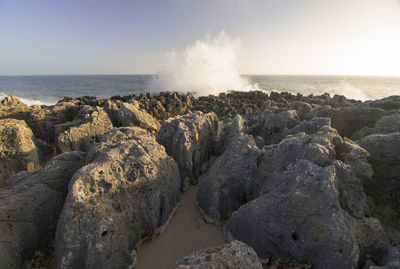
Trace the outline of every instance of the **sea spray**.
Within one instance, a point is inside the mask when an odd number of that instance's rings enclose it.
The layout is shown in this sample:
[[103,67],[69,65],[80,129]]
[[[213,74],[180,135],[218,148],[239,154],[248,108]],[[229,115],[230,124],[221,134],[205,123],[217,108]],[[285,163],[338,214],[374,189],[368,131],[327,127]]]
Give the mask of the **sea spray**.
[[196,41],[182,52],[169,52],[165,66],[161,68],[160,72],[154,82],[156,88],[163,90],[186,91],[194,92],[198,95],[217,94],[224,91],[231,90],[256,90],[258,86],[249,84],[246,80],[241,77],[238,71],[238,65],[237,60],[240,47],[240,40],[231,38],[228,34],[223,31],[215,37]]
[[[18,96],[17,96],[20,100],[20,101],[29,106],[36,105],[46,105],[48,106],[53,105],[57,102],[45,102],[40,100],[25,98]],[[4,100],[7,96],[10,96],[4,93],[0,92],[0,101]]]

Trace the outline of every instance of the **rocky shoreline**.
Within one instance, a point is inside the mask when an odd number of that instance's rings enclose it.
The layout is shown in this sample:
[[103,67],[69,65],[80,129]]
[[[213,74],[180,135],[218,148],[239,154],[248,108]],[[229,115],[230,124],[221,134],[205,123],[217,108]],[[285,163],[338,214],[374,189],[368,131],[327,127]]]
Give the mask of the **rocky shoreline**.
[[[163,92],[154,96],[148,93],[99,99],[93,97],[65,98],[53,106],[26,106],[16,97],[6,97],[0,105],[0,268],[135,268],[136,248],[143,240],[154,237],[169,221],[180,202],[181,193],[186,191],[191,184],[200,184],[197,196],[198,205],[206,221],[222,226],[230,243],[223,246],[199,250],[177,261],[173,268],[264,268],[285,268],[400,268],[400,96],[392,96],[379,100],[362,102],[335,95],[307,96],[273,92],[269,94],[258,92],[229,92],[214,96],[193,97],[189,94]],[[209,168],[209,162],[213,154],[217,158]],[[199,176],[206,172],[210,172],[198,183]]]

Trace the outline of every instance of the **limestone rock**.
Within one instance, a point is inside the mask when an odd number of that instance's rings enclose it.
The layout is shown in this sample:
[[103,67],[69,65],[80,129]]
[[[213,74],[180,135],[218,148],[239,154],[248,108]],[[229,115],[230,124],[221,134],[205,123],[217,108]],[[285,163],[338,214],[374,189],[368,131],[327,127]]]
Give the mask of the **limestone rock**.
[[360,145],[362,147],[368,151],[370,155],[367,159],[372,166],[374,171],[374,175],[372,178],[364,180],[363,183],[367,195],[372,198],[372,203],[370,206],[373,212],[384,224],[390,226],[394,231],[390,232],[392,241],[400,243],[400,157],[400,133],[398,133],[369,135],[357,141]]
[[[316,118],[290,127],[286,123],[274,134],[276,138],[287,136],[278,143],[267,146],[260,150],[256,147],[253,139],[244,133],[233,139],[225,153],[218,157],[211,169],[209,176],[201,182],[198,197],[199,205],[208,221],[218,222],[228,218],[225,229],[232,238],[245,242],[255,249],[261,259],[276,257],[288,261],[307,262],[318,268],[352,268],[357,266],[358,262],[375,255],[375,259],[379,260],[388,241],[383,234],[381,228],[365,217],[366,199],[359,176],[367,178],[372,175],[370,167],[367,162],[368,153],[350,140],[341,138],[336,130],[330,127],[330,120],[325,118]],[[359,233],[360,230],[371,232]],[[269,126],[267,121],[264,126]]]
[[20,268],[24,260],[30,259],[35,251],[45,248],[53,238],[58,218],[62,208],[67,191],[68,183],[74,172],[84,164],[85,154],[78,152],[73,152],[60,155],[52,159],[46,167],[40,170],[31,172],[21,172],[13,176],[11,180],[10,188],[0,190],[0,239],[0,268]]
[[26,121],[32,130],[36,137],[50,144],[54,144],[56,140],[59,133],[55,132],[55,126],[65,122],[72,121],[81,109],[77,101],[59,101],[56,105],[48,107],[44,106],[40,109],[33,110],[28,116]]
[[[57,138],[57,145],[61,152],[74,151],[72,150],[88,151],[94,143],[99,141],[102,135],[109,131],[113,126],[107,114],[103,109],[98,107],[94,108],[84,106],[76,117],[72,122],[63,123],[54,127],[60,132]],[[65,132],[61,130],[66,129]]]
[[136,102],[133,104],[127,103],[123,103],[119,110],[118,115],[119,121],[122,126],[137,126],[147,130],[153,133],[158,132],[160,128],[160,123],[151,115],[145,111],[140,109],[138,103]]
[[38,150],[34,142],[34,136],[31,130],[24,121],[13,119],[1,119],[0,122],[0,185],[7,185],[9,177],[14,173],[25,170],[31,171],[37,169],[39,165],[39,157]]
[[208,222],[219,224],[222,221],[230,217],[230,214],[246,202],[246,183],[257,168],[257,159],[263,154],[256,145],[254,139],[248,135],[236,136],[229,144],[228,147],[221,156],[217,158],[211,167],[210,171],[206,178],[201,181],[197,196],[198,203],[203,215]]
[[120,125],[118,117],[119,110],[122,104],[123,103],[119,100],[113,100],[109,99],[105,102],[104,106],[104,110],[108,113],[109,117],[112,122],[114,127],[119,127]]
[[1,101],[0,106],[0,119],[7,118],[12,118],[22,120],[26,119],[28,114],[32,111],[32,108],[21,102],[19,98],[15,96],[8,96],[3,100]]
[[142,240],[153,236],[161,226],[166,223],[180,199],[180,185],[179,170],[175,161],[167,155],[164,148],[155,139],[153,135],[137,127],[112,129],[88,154],[87,160],[88,164],[75,173],[69,187],[69,192],[58,224],[56,238],[56,259],[58,268],[126,268],[134,263],[135,259],[134,247]]
[[251,247],[242,242],[235,240],[228,244],[221,246],[212,248],[208,248],[197,251],[183,258],[170,269],[224,269],[228,268],[243,269],[263,269],[262,265],[259,261],[257,255]]
[[187,188],[190,181],[196,180],[200,174],[200,171],[203,164],[207,163],[213,151],[217,132],[217,120],[214,113],[203,114],[202,111],[190,114],[176,117],[163,122],[157,139],[159,143],[165,147],[168,154],[173,157],[178,164],[181,178],[181,189],[183,190]]
[[366,136],[374,134],[387,134],[396,132],[400,132],[400,113],[396,113],[386,116],[384,116],[376,122],[375,126],[371,128],[369,127],[365,127],[354,133],[352,137],[354,140],[358,140]]

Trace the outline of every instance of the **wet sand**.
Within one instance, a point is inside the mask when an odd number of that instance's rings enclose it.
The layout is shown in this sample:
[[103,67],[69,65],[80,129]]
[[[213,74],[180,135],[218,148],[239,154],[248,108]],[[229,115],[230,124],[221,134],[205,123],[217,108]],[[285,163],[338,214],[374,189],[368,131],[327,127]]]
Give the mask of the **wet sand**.
[[189,254],[194,251],[207,247],[212,247],[222,245],[226,243],[221,227],[213,224],[205,223],[197,206],[196,194],[197,196],[198,184],[190,187],[181,197],[181,203],[175,215],[162,234],[151,240],[146,241],[142,243],[137,254],[137,263],[135,269],[168,269],[184,256]]

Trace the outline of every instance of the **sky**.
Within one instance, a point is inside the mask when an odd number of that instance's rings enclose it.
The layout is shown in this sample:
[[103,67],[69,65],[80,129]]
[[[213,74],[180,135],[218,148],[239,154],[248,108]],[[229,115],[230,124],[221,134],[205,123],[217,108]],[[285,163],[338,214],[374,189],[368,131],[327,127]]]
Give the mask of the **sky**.
[[206,43],[222,33],[239,46],[235,53],[237,68],[241,74],[330,74],[400,76],[400,0],[201,0],[64,0],[0,0],[0,75],[75,74],[152,74],[160,72],[171,53],[184,53],[199,41]]

